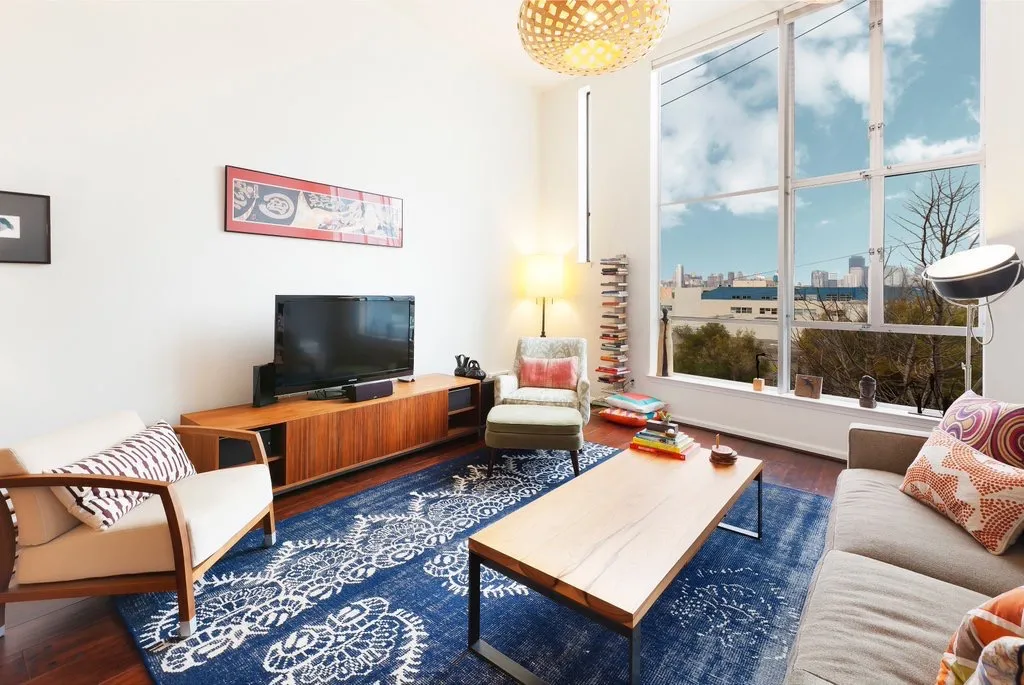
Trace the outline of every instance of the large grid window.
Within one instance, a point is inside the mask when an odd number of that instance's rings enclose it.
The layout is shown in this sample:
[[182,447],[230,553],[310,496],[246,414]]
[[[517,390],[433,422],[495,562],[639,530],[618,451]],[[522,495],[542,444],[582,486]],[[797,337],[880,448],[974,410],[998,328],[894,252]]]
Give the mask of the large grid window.
[[670,310],[673,372],[749,383],[759,354],[761,374],[782,393],[790,392],[796,373],[823,376],[824,393],[855,398],[862,375],[877,379],[879,401],[942,410],[963,391],[966,314],[935,296],[920,278],[925,267],[942,257],[978,245],[982,154],[979,108],[981,7],[977,0],[913,3],[902,0],[847,0],[816,11],[782,12],[753,30],[707,52],[659,67],[659,287],[661,306]]

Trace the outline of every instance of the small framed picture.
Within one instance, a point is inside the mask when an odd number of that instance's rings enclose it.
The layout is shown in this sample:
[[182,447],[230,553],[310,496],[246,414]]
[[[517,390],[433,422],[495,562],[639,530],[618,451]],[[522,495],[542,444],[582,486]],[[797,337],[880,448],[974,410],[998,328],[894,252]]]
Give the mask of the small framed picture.
[[823,379],[822,377],[799,374],[796,374],[794,391],[796,396],[814,399],[820,399],[822,391]]
[[50,245],[50,196],[4,191],[0,191],[0,263],[49,264],[51,260]]

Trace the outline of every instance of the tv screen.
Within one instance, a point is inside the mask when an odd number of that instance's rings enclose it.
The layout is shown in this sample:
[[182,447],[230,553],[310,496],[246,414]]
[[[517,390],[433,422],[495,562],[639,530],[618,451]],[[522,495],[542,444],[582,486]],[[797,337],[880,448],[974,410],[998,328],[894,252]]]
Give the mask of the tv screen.
[[414,297],[289,296],[276,296],[275,356],[275,395],[409,375],[413,372],[414,348]]

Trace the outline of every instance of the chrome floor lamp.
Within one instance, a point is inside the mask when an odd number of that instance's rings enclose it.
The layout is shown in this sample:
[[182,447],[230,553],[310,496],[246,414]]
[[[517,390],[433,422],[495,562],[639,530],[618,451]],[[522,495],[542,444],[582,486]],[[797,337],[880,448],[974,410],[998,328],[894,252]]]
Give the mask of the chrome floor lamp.
[[[963,365],[966,391],[972,389],[972,348],[974,341],[983,347],[994,339],[995,330],[990,305],[1003,297],[1024,279],[1024,265],[1011,245],[996,244],[977,247],[945,257],[926,268],[922,276],[941,298],[953,305],[966,307],[966,357]],[[988,340],[976,337],[973,330],[973,317],[984,306],[988,315]]]

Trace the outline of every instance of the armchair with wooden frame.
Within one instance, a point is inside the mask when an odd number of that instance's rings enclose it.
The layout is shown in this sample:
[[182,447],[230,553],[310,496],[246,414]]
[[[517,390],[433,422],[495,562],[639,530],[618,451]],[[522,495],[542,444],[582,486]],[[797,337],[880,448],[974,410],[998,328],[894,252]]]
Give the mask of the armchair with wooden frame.
[[[69,464],[114,445],[146,427],[133,412],[120,412],[0,451],[0,487],[9,493],[9,506],[0,506],[0,638],[5,628],[5,605],[10,602],[162,591],[177,591],[180,635],[186,638],[196,630],[194,583],[252,529],[262,526],[266,548],[276,543],[271,481],[266,452],[257,432],[193,426],[174,426],[179,437],[215,437],[245,440],[251,445],[255,461],[244,465],[204,472],[173,483],[129,477],[46,473],[50,469]],[[96,530],[71,516],[49,488],[72,485],[115,488],[153,494],[104,531]]]

